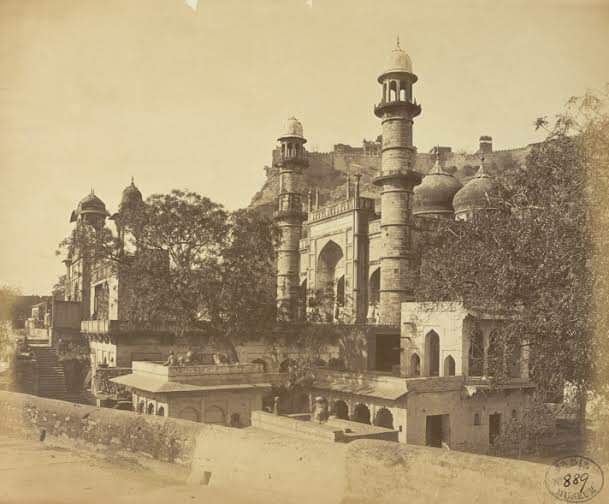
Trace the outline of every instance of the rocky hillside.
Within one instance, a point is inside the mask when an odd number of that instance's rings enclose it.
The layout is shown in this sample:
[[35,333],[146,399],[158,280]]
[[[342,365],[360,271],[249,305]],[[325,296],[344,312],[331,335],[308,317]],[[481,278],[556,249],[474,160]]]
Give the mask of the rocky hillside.
[[[380,172],[380,144],[374,149],[356,148],[339,144],[330,153],[308,152],[309,166],[303,173],[303,186],[301,190],[305,194],[310,191],[314,200],[316,190],[319,190],[319,201],[320,205],[346,198],[347,178],[356,174],[361,174],[360,191],[362,195],[379,200],[381,191],[371,182]],[[476,173],[480,162],[478,153],[464,153],[454,152],[448,147],[440,147],[440,158],[445,170],[453,174],[464,184]],[[255,194],[250,203],[250,208],[255,208],[268,216],[272,215],[279,188],[278,172],[276,167],[265,167],[267,178],[261,190]],[[514,163],[523,164],[531,148],[531,144],[521,148],[490,152],[485,155],[485,163],[489,171],[497,173]],[[435,161],[435,153],[417,153],[416,170],[424,174],[429,172]],[[279,153],[276,149],[273,153],[273,160],[277,159]]]

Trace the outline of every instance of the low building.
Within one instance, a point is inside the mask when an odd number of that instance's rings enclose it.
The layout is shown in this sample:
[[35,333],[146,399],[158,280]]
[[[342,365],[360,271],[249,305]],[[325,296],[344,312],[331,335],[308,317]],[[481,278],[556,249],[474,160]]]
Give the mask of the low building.
[[330,412],[338,418],[399,430],[399,442],[486,453],[511,420],[521,419],[528,405],[530,396],[535,387],[529,380],[526,345],[521,345],[519,355],[505,356],[506,377],[495,381],[489,366],[496,348],[495,333],[506,317],[465,308],[461,303],[410,303],[402,304],[402,332],[394,351],[400,365],[399,376],[380,371],[346,372],[318,369],[311,390],[311,396],[322,396],[330,406]]
[[110,379],[110,381],[130,389],[134,408],[138,413],[178,418],[199,422],[239,427],[251,425],[251,411],[262,410],[263,398],[269,395],[273,385],[281,382],[281,373],[265,373],[261,364],[206,364],[166,365],[155,362],[136,362],[132,363],[132,373]]
[[31,315],[25,322],[26,336],[30,343],[35,343],[46,344],[52,346],[57,346],[62,342],[67,343],[69,342],[76,343],[80,342],[81,307],[79,302],[68,301],[64,301],[53,298],[50,298],[31,306]]

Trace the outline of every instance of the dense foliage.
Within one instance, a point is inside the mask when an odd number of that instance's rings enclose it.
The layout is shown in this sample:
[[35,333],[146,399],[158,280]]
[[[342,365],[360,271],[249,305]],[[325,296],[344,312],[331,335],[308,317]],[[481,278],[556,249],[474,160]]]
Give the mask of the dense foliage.
[[[502,187],[497,203],[499,211],[480,213],[466,222],[444,221],[433,226],[433,230],[425,233],[421,244],[424,250],[418,296],[425,300],[461,299],[469,306],[494,311],[501,307],[508,318],[500,334],[502,348],[509,354],[514,346],[525,345],[529,348],[531,374],[542,392],[556,390],[567,380],[575,384],[582,394],[594,385],[595,370],[606,361],[607,319],[605,306],[608,298],[607,279],[607,224],[606,199],[608,184],[609,115],[607,110],[609,98],[606,92],[571,99],[565,112],[551,126],[544,118],[537,120],[537,126],[548,130],[546,141],[533,146],[524,166],[514,164],[497,176]],[[495,376],[501,376],[502,369],[495,369]]]
[[210,336],[223,339],[232,345],[244,338],[252,339],[275,319],[273,248],[273,229],[269,220],[252,211],[244,210],[229,212],[210,199],[189,191],[174,190],[168,194],[156,194],[149,197],[144,204],[121,211],[117,219],[121,232],[113,234],[108,227],[98,230],[80,223],[62,245],[72,257],[78,251],[90,251],[97,265],[104,263],[120,274],[123,282],[129,287],[123,291],[123,318],[132,321],[168,320],[175,323],[181,332],[204,327]]

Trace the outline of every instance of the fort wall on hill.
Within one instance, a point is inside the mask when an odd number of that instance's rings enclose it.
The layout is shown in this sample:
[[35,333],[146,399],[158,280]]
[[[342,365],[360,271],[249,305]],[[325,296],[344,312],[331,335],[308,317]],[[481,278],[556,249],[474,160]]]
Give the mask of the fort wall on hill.
[[[331,152],[308,152],[309,167],[303,172],[303,195],[310,191],[314,201],[315,191],[319,190],[320,205],[344,198],[348,177],[357,174],[361,174],[361,192],[363,196],[375,199],[380,199],[380,189],[372,184],[372,179],[379,174],[381,159],[381,145],[378,138],[376,142],[364,140],[361,147],[355,147],[343,144],[336,144]],[[474,153],[455,152],[449,147],[439,147],[440,158],[445,170],[454,174],[463,184],[476,173],[480,162],[480,149]],[[265,168],[266,180],[262,188],[253,197],[250,203],[250,208],[256,208],[269,217],[273,210],[279,190],[279,182],[277,170],[273,167],[280,154],[278,149],[274,149],[271,156],[273,163]],[[517,148],[493,151],[491,143],[489,147],[480,146],[484,151],[486,168],[491,172],[500,172],[513,163],[524,164],[533,144]],[[417,153],[415,169],[424,174],[428,173],[434,164],[436,147],[430,153]]]

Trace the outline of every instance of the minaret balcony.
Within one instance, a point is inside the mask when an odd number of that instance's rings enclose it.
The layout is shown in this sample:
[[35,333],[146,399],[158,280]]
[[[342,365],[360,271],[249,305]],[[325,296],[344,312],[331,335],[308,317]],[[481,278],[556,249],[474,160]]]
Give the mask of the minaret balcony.
[[387,113],[400,111],[404,111],[411,117],[417,117],[421,112],[421,106],[415,102],[417,101],[412,102],[403,100],[395,100],[391,101],[382,101],[374,107],[374,112],[377,117],[381,118]]
[[281,154],[280,159],[276,162],[276,166],[281,167],[297,166],[305,168],[309,166],[309,163],[306,154]]

